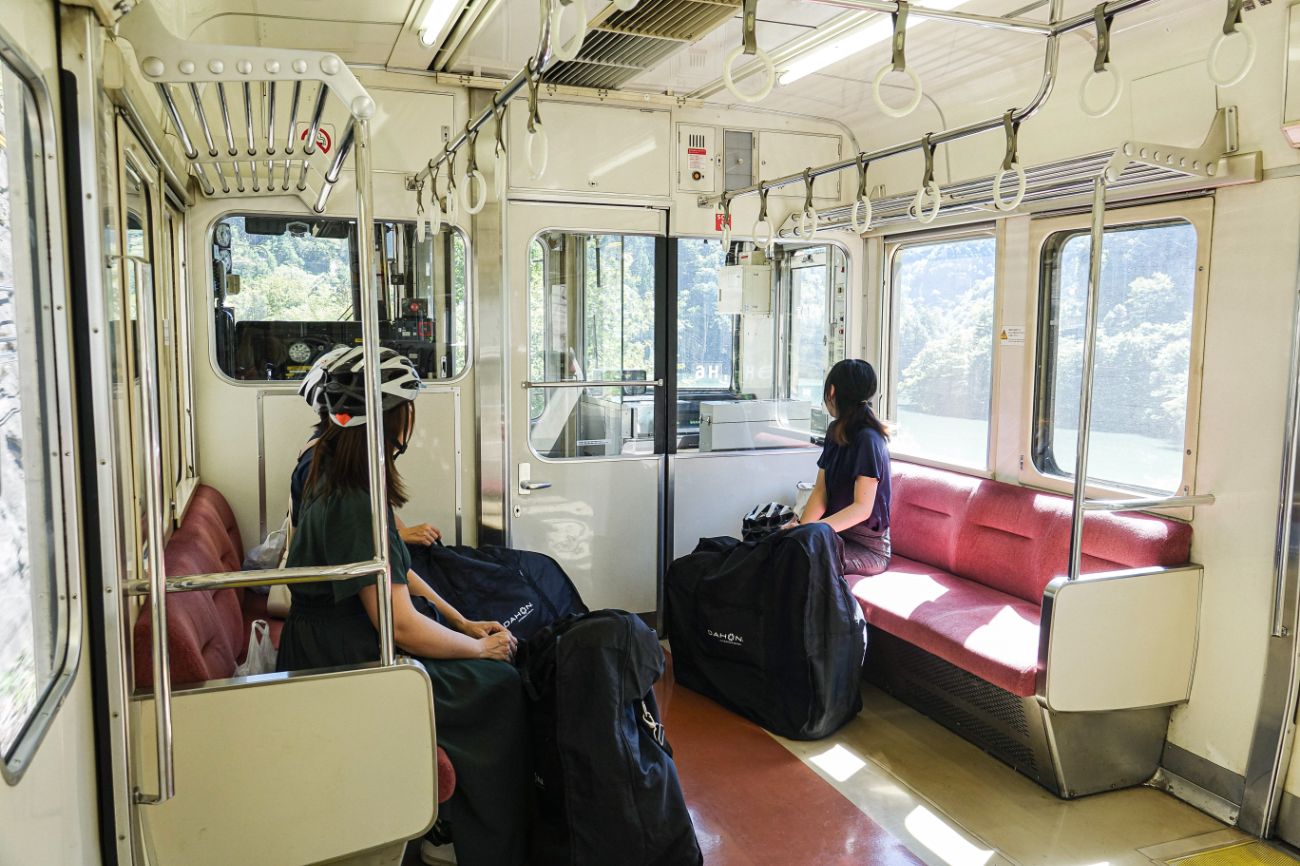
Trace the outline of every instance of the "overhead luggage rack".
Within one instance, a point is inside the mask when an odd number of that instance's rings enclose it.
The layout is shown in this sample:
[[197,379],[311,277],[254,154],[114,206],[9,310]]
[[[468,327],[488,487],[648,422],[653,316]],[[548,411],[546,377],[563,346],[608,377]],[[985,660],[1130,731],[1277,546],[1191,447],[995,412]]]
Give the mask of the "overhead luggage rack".
[[[1196,150],[1129,140],[1113,150],[1025,168],[1025,191],[1018,209],[1033,210],[1035,205],[1058,205],[1070,199],[1090,197],[1095,179],[1104,175],[1111,194],[1139,190],[1145,193],[1259,180],[1259,154],[1243,154],[1244,165],[1232,165],[1228,158],[1238,155],[1237,108],[1231,106],[1219,109],[1204,143]],[[938,218],[996,211],[995,176],[988,176],[943,187]],[[872,228],[909,222],[917,219],[913,209],[916,194],[915,190],[872,201]],[[819,223],[822,230],[850,229],[854,204],[845,204],[819,212]],[[798,214],[793,214],[779,233],[782,239],[799,240]]]
[[376,109],[373,100],[341,58],[332,53],[255,47],[206,44],[181,40],[164,27],[151,4],[143,4],[122,20],[119,33],[132,43],[145,79],[156,86],[168,119],[205,197],[297,194],[318,213],[323,213],[355,139],[354,121],[369,119]]

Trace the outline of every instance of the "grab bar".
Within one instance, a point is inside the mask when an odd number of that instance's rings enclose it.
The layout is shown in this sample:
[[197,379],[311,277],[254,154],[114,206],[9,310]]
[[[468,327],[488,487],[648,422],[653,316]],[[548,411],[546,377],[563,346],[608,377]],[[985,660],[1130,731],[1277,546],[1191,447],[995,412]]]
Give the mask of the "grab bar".
[[[168,577],[165,582],[165,588],[167,593],[213,590],[228,588],[244,588],[270,585],[336,581],[369,576],[377,573],[383,565],[378,559],[350,564],[324,567],[302,567],[213,573]],[[149,595],[152,590],[152,582],[143,578],[125,583],[122,590],[129,596]]]
[[[353,140],[354,167],[357,202],[357,263],[360,280],[363,362],[365,392],[367,447],[373,542],[376,563],[383,566],[376,580],[381,665],[388,666],[395,664],[395,642],[390,571],[388,567],[388,526],[385,440],[382,419],[379,367],[380,338],[379,323],[379,294],[372,259],[375,241],[374,205],[371,172],[371,148],[369,113],[359,113],[352,123],[349,137]],[[312,123],[317,127],[318,115]]]
[[1215,504],[1215,496],[1211,494],[1118,499],[1100,499],[1086,500],[1083,505],[1083,511],[1121,512],[1162,508],[1193,507]]
[[173,758],[172,702],[166,604],[166,578],[163,551],[164,538],[162,453],[159,404],[157,392],[150,384],[158,381],[156,328],[151,269],[146,263],[128,258],[125,263],[135,272],[136,296],[139,305],[140,353],[140,368],[144,422],[145,461],[147,472],[145,496],[146,508],[146,535],[152,626],[152,655],[158,784],[157,794],[145,794],[138,786],[134,793],[135,802],[144,805],[156,805],[171,799],[176,791]]
[[525,389],[589,388],[642,387],[664,387],[664,379],[656,379],[654,380],[615,380],[597,381],[575,380],[546,381],[542,382],[534,381],[524,381],[521,386]]
[[1089,268],[1084,301],[1085,312],[1074,482],[1068,575],[1068,580],[1076,580],[1081,573],[1083,521],[1086,494],[1094,373],[1094,358],[1098,327],[1098,314],[1101,285],[1106,202],[1106,179],[1103,172],[1094,181],[1090,233]]

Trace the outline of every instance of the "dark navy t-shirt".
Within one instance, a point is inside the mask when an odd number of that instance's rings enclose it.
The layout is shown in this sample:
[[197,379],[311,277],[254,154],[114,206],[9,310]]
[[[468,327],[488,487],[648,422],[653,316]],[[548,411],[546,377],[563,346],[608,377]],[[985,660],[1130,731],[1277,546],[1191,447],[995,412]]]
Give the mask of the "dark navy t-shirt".
[[864,426],[846,446],[833,443],[830,429],[827,434],[822,454],[817,465],[825,471],[827,498],[826,517],[834,514],[853,504],[856,479],[862,477],[879,479],[872,513],[864,523],[843,532],[848,535],[855,534],[854,530],[864,529],[876,535],[888,529],[891,492],[890,473],[890,461],[887,442],[879,432]]
[[291,477],[291,516],[293,525],[297,526],[299,521],[304,489],[309,476],[314,455],[314,447],[307,449],[301,453]]

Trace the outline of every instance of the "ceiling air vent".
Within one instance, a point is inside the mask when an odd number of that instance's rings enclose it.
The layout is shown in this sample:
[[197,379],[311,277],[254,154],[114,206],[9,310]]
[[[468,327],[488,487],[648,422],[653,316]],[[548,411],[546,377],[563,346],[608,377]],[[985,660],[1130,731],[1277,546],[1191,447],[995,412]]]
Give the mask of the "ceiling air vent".
[[575,60],[556,64],[545,76],[548,83],[592,88],[617,89],[682,49],[688,47],[740,12],[741,0],[642,0],[633,10],[625,12],[614,9],[594,22]]

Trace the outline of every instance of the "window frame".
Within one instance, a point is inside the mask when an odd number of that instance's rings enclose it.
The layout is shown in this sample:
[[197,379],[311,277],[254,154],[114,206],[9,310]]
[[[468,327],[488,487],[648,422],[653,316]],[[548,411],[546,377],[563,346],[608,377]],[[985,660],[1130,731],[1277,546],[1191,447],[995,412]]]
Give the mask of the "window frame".
[[[732,354],[731,387],[723,388],[714,388],[692,387],[685,389],[690,393],[729,395],[734,391],[736,376],[736,360],[740,346],[740,314],[735,314],[736,323],[732,330]],[[671,236],[667,239],[670,244],[676,245],[683,241],[707,241],[721,244],[719,238],[702,235],[688,234],[689,235]],[[675,389],[679,392],[683,389],[680,381],[676,376],[676,363],[679,358],[666,359],[666,364],[672,368],[675,381]],[[674,327],[680,327],[680,316],[674,316]],[[673,274],[672,279],[676,285],[678,274]],[[674,345],[678,345],[679,333],[674,341]]]
[[[842,257],[845,265],[845,293],[842,325],[844,329],[842,357],[832,361],[828,352],[826,372],[839,360],[850,357],[851,324],[855,310],[853,284],[854,260],[847,245],[839,239],[818,239],[811,241],[797,241],[784,245],[785,253],[776,287],[776,303],[782,317],[777,327],[778,392],[784,399],[793,400],[794,384],[792,380],[793,366],[791,359],[795,341],[794,324],[794,271],[801,269],[793,263],[792,256],[799,251],[820,247],[827,249],[827,261],[824,265],[802,267],[825,267],[827,275],[826,316],[822,322],[829,330],[835,322],[834,271],[837,251]],[[813,436],[824,436],[825,431],[814,432]],[[816,411],[819,405],[814,399],[812,407]],[[760,451],[774,449],[754,449]]]
[[46,444],[56,447],[60,456],[47,464],[53,476],[48,479],[51,518],[57,533],[51,548],[54,570],[52,590],[60,597],[63,616],[55,626],[54,637],[60,653],[45,691],[32,709],[8,756],[0,755],[0,776],[9,787],[19,785],[76,681],[82,657],[84,611],[79,547],[67,541],[82,536],[76,510],[65,506],[78,501],[75,444],[72,404],[70,324],[66,302],[55,294],[58,287],[67,288],[62,211],[62,181],[58,170],[54,102],[37,65],[22,51],[0,23],[0,55],[26,87],[32,99],[32,113],[45,161],[40,180],[44,220],[35,227],[35,282],[30,288],[35,302],[49,301],[44,325],[48,339],[46,356],[38,359],[53,393],[46,408],[57,416],[46,428],[50,434]]
[[[463,385],[473,373],[476,355],[475,326],[475,280],[474,251],[469,233],[459,225],[451,225],[450,229],[460,237],[465,251],[465,301],[466,361],[464,369],[455,377],[424,379],[425,387]],[[219,212],[211,218],[204,232],[204,264],[202,284],[205,311],[211,311],[211,269],[208,263],[213,247],[216,226],[227,218],[238,216],[256,216],[313,219],[321,219],[322,215],[307,211],[292,213],[281,210],[259,210],[246,206]],[[217,357],[217,339],[215,317],[205,312],[208,335],[208,363],[219,381],[225,385],[254,390],[296,390],[302,380],[234,379],[222,369]],[[374,223],[409,223],[414,221],[402,216],[392,217],[375,215]],[[356,217],[346,215],[332,218],[356,222]]]
[[[536,231],[528,240],[526,248],[530,257],[533,246],[548,234],[561,233],[565,235],[639,237],[647,238],[654,242],[656,253],[655,275],[656,311],[652,349],[654,364],[671,368],[670,359],[658,357],[663,336],[657,332],[661,325],[659,310],[665,299],[658,295],[669,292],[669,281],[675,280],[675,275],[669,274],[665,262],[659,260],[661,244],[672,244],[676,239],[659,232],[606,229],[584,229],[548,225]],[[531,459],[546,463],[586,463],[639,460],[666,456],[656,448],[650,453],[553,457],[542,455],[533,442],[533,424],[536,420],[527,409],[527,429],[524,437]],[[525,274],[524,299],[524,381],[552,383],[572,380],[544,378],[535,381],[530,378],[532,322],[530,299],[531,287],[530,278]],[[670,376],[673,371],[669,370],[660,386],[649,380],[645,383],[646,392],[658,396],[657,389],[667,392]],[[663,420],[655,416],[654,421],[656,437]],[[661,400],[656,399],[653,404],[657,414]],[[619,384],[610,384],[607,388],[619,388]],[[666,282],[660,285],[661,276]],[[530,406],[526,398],[525,407]]]
[[881,371],[879,377],[879,400],[887,423],[897,423],[897,394],[894,385],[901,292],[895,284],[897,256],[908,248],[980,239],[993,239],[994,245],[993,325],[988,336],[991,348],[990,385],[988,407],[988,426],[982,467],[966,465],[901,451],[891,442],[891,455],[910,463],[944,469],[976,477],[994,478],[998,432],[998,408],[1001,403],[1001,356],[998,350],[997,332],[1002,320],[1002,306],[1004,295],[1002,264],[1006,249],[1002,222],[967,225],[934,231],[911,232],[883,238],[882,271]]
[[[1108,207],[1104,221],[1105,231],[1178,222],[1188,223],[1196,233],[1196,274],[1193,295],[1187,402],[1184,432],[1182,475],[1177,489],[1168,495],[1183,495],[1196,490],[1196,479],[1214,205],[1213,196],[1206,195],[1172,202]],[[1089,229],[1092,215],[1085,213],[1035,219],[1030,224],[1029,288],[1026,315],[1025,383],[1024,387],[1019,480],[1026,485],[1054,492],[1071,493],[1075,487],[1074,476],[1040,471],[1033,454],[1040,407],[1040,384],[1048,375],[1047,371],[1039,372],[1039,360],[1044,349],[1043,317],[1047,298],[1053,287],[1044,267],[1051,240],[1064,232],[1073,235]],[[1150,489],[1093,479],[1086,486],[1086,496],[1098,497],[1150,496]],[[1192,509],[1178,509],[1168,512],[1173,516],[1190,517]]]

